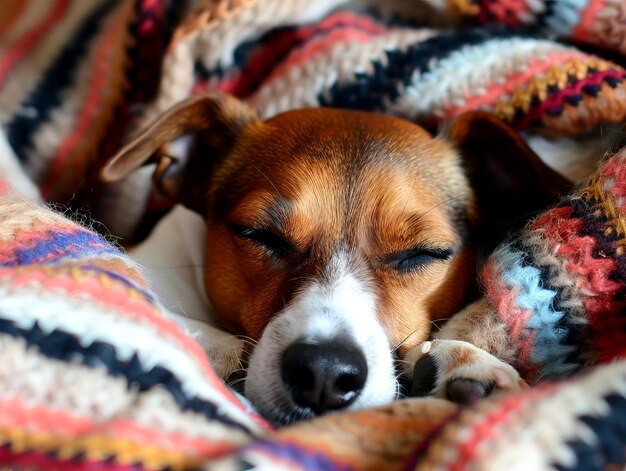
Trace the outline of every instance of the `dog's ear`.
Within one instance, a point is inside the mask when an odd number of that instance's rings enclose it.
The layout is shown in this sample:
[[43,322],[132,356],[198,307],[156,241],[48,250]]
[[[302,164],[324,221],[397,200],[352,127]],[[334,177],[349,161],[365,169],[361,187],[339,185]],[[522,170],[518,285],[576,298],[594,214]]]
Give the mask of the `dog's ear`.
[[[257,113],[244,103],[229,95],[217,92],[211,92],[197,95],[181,102],[166,112],[125,146],[107,162],[100,172],[100,178],[107,183],[121,180],[146,163],[156,162],[153,180],[158,191],[167,197],[181,203],[202,214],[204,195],[208,179],[215,162],[228,153],[240,132],[247,126],[259,120]],[[195,154],[193,158],[186,156],[175,158],[159,153],[162,146],[185,135],[199,131],[203,132],[203,155]]]
[[572,184],[566,179],[546,165],[526,143],[521,136],[495,116],[486,112],[476,111],[463,114],[454,120],[447,129],[447,136],[461,153],[466,170],[477,198],[477,205],[482,231],[479,231],[480,237],[486,237],[488,249],[504,236],[503,232],[519,228],[540,211],[554,204],[571,189]]

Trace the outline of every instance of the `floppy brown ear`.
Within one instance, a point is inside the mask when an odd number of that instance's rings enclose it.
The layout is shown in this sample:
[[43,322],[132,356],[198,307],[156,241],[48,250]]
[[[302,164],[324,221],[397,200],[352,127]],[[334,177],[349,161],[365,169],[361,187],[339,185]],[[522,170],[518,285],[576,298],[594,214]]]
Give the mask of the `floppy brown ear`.
[[[194,96],[177,104],[161,116],[124,147],[105,164],[100,173],[101,180],[108,182],[119,181],[146,163],[157,162],[153,178],[157,190],[165,196],[183,204],[199,212],[203,212],[203,199],[211,169],[216,160],[228,153],[239,133],[249,124],[259,119],[255,111],[239,100],[229,95],[218,92],[211,92]],[[202,155],[196,155],[192,158],[185,156],[177,159],[159,153],[162,146],[182,136],[199,131],[206,131]]]
[[554,204],[571,189],[572,184],[566,179],[546,165],[540,158],[514,130],[493,115],[486,112],[476,111],[463,114],[454,120],[447,132],[448,136],[460,151],[471,183],[477,197],[477,207],[481,224],[480,237],[486,237],[488,245],[494,244],[504,236],[503,232],[518,228],[539,212]]

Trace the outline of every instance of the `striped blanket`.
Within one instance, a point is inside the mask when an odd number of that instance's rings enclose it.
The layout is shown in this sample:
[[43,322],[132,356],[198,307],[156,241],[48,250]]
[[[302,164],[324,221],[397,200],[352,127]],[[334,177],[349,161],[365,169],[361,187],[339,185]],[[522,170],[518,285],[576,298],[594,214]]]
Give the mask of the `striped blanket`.
[[380,111],[406,117],[432,129],[469,108],[491,110],[520,131],[556,137],[575,136],[626,118],[626,114],[626,2],[619,0],[379,0],[219,0],[188,2],[169,0],[4,0],[0,6],[0,121],[6,139],[0,145],[0,465],[39,469],[208,469],[212,470],[277,469],[309,470],[510,469],[610,470],[626,466],[626,261],[626,151],[616,151],[569,196],[499,247],[482,273],[486,295],[474,305],[506,328],[523,376],[535,386],[520,393],[493,397],[465,409],[433,398],[401,400],[377,409],[337,414],[276,431],[228,391],[193,338],[163,316],[163,309],[144,281],[141,268],[105,237],[41,203],[49,200],[75,219],[88,211],[125,242],[139,238],[168,205],[151,192],[146,171],[121,184],[104,186],[97,181],[98,168],[132,133],[179,100],[204,89],[225,90],[255,105],[263,117],[301,106],[336,106]]

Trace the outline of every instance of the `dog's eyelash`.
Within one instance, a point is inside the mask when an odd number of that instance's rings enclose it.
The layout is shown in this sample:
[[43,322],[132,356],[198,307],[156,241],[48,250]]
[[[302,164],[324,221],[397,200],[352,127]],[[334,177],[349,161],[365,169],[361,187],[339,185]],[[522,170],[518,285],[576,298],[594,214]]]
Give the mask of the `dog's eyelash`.
[[255,228],[250,226],[236,225],[232,225],[231,228],[232,232],[238,237],[250,240],[261,246],[268,251],[274,256],[280,259],[284,259],[293,250],[293,246],[283,238],[268,230]]
[[446,248],[418,247],[413,249],[396,253],[387,258],[388,262],[394,269],[403,274],[412,272],[423,268],[430,263],[434,261],[446,261],[450,259],[454,253],[453,249]]

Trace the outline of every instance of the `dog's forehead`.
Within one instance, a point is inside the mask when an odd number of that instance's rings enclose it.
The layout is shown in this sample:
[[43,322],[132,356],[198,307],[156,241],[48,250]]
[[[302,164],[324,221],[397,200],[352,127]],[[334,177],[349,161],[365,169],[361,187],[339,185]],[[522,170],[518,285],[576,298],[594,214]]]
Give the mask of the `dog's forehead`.
[[[463,199],[455,200],[456,195],[468,192],[467,182],[455,151],[450,144],[439,138],[434,138],[422,128],[407,121],[383,115],[328,109],[308,109],[285,113],[245,130],[231,153],[217,173],[214,183],[215,200],[225,212],[250,195],[266,193],[265,203],[271,203],[267,193],[274,195],[273,207],[289,209],[285,202],[297,202],[302,215],[322,214],[330,218],[347,206],[354,208],[360,204],[368,212],[375,200],[396,198],[405,202],[414,195],[431,207],[450,199],[443,209],[466,204]],[[464,211],[464,207],[453,211]]]
[[363,161],[386,157],[392,153],[409,158],[419,157],[421,146],[432,140],[432,136],[423,128],[408,121],[386,115],[326,108],[316,108],[290,111],[279,115],[265,122],[263,126],[257,127],[250,136],[250,141],[263,140],[270,149],[275,145],[279,148],[274,151],[290,150],[294,156],[304,156],[311,158],[327,159],[330,152],[337,153],[339,157],[352,161]]

